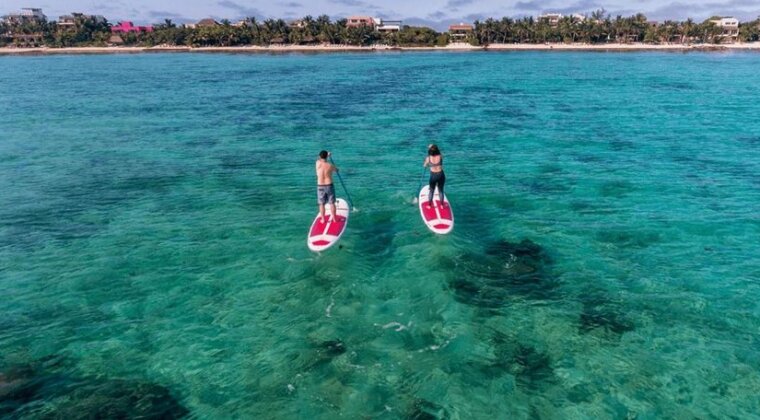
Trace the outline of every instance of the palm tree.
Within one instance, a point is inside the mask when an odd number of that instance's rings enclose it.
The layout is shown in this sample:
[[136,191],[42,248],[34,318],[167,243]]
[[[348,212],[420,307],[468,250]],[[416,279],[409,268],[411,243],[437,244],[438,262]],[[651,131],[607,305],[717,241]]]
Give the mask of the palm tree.
[[691,38],[694,36],[694,32],[695,26],[693,21],[690,17],[680,25],[681,33],[681,42],[682,44],[686,43],[690,43]]
[[757,20],[740,24],[739,29],[739,37],[742,41],[747,42],[755,42],[760,41],[760,19]]
[[529,17],[518,20],[515,25],[518,43],[523,43],[529,41],[531,37],[532,27],[534,23],[532,17]]
[[575,32],[575,22],[572,16],[563,16],[560,20],[558,27],[559,36],[562,42],[567,42],[568,40],[573,43],[575,42],[576,33]]
[[248,17],[249,26],[249,30],[251,42],[257,45],[262,45],[264,44],[262,40],[261,33],[261,29],[255,17]]
[[503,17],[497,26],[498,40],[499,42],[504,44],[508,42],[512,37],[512,32],[513,20],[507,17]]
[[715,24],[715,23],[708,19],[704,21],[701,25],[700,31],[702,34],[702,42],[707,43],[712,43],[719,44],[721,41],[720,35],[722,34],[722,29]]
[[591,15],[591,19],[596,22],[600,22],[604,20],[606,19],[604,18],[609,18],[609,15],[606,14],[606,10],[603,8],[602,8],[595,10]]

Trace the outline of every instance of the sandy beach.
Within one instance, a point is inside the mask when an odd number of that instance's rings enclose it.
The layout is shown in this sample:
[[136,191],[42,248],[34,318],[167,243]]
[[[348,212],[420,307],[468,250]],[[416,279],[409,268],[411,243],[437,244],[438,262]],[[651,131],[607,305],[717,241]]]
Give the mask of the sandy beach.
[[481,50],[502,51],[693,51],[715,51],[748,50],[760,51],[760,42],[753,43],[721,44],[646,44],[640,43],[624,44],[620,43],[600,44],[493,44],[486,46],[474,46],[467,44],[451,44],[445,47],[399,47],[378,45],[374,46],[327,45],[307,46],[292,45],[260,46],[206,47],[168,46],[140,47],[88,47],[54,48],[45,47],[33,48],[20,48],[8,47],[0,48],[0,55],[70,54],[126,54],[160,52],[201,52],[254,53],[271,52],[275,53],[288,52],[361,52],[384,51],[477,51]]

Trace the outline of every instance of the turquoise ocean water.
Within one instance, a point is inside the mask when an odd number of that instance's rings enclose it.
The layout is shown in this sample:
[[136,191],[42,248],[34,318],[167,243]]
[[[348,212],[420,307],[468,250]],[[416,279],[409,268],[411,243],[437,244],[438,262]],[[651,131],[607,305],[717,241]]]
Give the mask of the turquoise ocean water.
[[[0,57],[0,416],[31,418],[71,414],[221,418],[502,418],[758,418],[760,399],[760,55],[741,53],[472,53],[468,52],[301,55],[164,55]],[[307,251],[305,236],[316,210],[313,165],[318,150],[331,149],[357,206],[340,247],[318,255]],[[453,234],[440,238],[425,230],[414,202],[426,144],[439,143],[446,158],[447,190],[457,219]]]

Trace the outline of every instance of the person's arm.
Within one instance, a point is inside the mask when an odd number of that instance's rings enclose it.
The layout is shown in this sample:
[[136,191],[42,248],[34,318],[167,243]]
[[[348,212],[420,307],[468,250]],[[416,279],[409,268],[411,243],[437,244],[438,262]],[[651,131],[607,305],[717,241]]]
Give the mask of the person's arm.
[[427,167],[429,163],[429,157],[426,157],[423,163],[423,167]]
[[331,171],[334,172],[339,172],[339,169],[332,163],[331,156],[331,151],[328,151],[328,159],[330,159]]

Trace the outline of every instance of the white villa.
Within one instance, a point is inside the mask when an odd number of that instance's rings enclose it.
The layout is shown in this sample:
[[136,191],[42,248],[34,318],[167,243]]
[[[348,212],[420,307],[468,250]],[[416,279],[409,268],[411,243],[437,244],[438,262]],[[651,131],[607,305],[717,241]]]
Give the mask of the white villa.
[[380,32],[400,32],[402,25],[402,20],[383,20],[378,18],[374,18],[377,23],[376,30]]
[[[547,22],[550,26],[554,27],[558,26],[564,15],[560,13],[545,13],[538,16],[538,20]],[[572,18],[573,23],[581,23],[586,20],[586,16],[578,13],[574,13],[568,17]]]
[[714,19],[709,21],[715,24],[723,30],[721,37],[731,42],[737,41],[739,33],[739,22],[736,18],[730,17],[723,17],[718,19]]
[[578,13],[575,13],[570,16],[572,17],[574,22],[577,23],[583,22],[586,20],[586,16]]
[[368,16],[351,16],[347,18],[346,27],[360,27],[365,26],[370,28],[379,32],[399,32],[402,27],[402,20],[382,20],[384,19]]
[[540,21],[545,21],[551,26],[556,26],[558,25],[560,20],[563,16],[562,14],[558,13],[544,13],[538,17],[539,22]]

